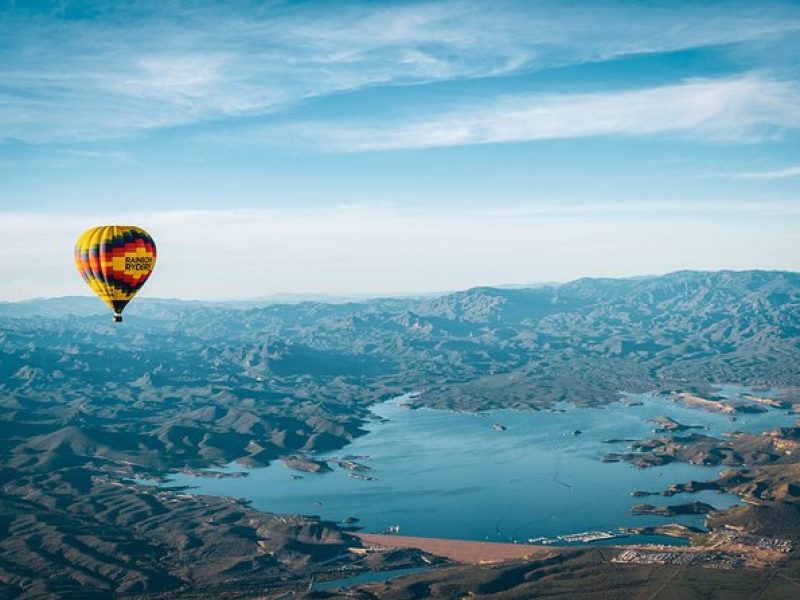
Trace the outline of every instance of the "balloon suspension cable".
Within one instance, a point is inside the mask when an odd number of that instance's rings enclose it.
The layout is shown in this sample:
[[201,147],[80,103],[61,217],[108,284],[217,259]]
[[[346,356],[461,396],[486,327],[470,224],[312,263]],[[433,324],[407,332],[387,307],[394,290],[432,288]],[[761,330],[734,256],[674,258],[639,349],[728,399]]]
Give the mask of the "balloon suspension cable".
[[118,313],[115,313],[113,319],[114,323],[118,323],[122,322],[122,315]]

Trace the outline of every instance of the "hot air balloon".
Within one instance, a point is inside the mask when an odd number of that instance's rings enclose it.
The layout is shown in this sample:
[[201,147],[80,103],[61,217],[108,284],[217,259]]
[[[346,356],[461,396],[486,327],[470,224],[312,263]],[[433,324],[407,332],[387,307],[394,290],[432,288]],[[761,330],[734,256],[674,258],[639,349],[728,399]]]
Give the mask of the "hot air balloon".
[[75,260],[78,270],[92,290],[114,311],[114,322],[122,322],[121,314],[127,304],[144,284],[152,272],[156,261],[156,247],[152,238],[143,229],[133,226],[109,225],[91,228],[81,235],[75,246]]

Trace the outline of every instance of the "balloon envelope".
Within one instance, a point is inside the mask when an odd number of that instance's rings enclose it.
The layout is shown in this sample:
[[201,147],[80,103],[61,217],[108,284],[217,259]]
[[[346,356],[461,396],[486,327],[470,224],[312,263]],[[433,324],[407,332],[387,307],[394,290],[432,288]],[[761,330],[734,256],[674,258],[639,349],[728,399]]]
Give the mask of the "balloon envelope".
[[121,321],[121,313],[127,304],[144,284],[153,270],[156,260],[156,247],[154,241],[143,229],[133,226],[108,225],[88,229],[78,240],[75,247],[75,260],[77,268],[89,286],[115,313],[114,321]]

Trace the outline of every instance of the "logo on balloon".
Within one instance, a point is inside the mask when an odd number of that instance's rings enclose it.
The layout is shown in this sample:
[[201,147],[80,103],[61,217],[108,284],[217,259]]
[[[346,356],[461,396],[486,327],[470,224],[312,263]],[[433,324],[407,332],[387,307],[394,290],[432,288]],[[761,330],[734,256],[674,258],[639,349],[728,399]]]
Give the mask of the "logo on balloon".
[[125,264],[124,271],[150,271],[153,267],[154,258],[151,256],[133,256],[135,257],[125,256]]

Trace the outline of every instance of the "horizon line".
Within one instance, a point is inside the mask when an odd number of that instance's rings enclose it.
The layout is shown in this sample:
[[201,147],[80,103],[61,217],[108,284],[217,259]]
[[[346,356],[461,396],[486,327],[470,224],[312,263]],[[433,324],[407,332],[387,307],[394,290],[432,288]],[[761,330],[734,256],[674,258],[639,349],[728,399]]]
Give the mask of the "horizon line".
[[[592,275],[557,281],[518,283],[487,284],[449,290],[413,291],[384,293],[363,291],[357,291],[345,293],[329,292],[276,292],[264,296],[229,299],[186,298],[157,296],[141,296],[137,300],[180,302],[202,304],[235,304],[239,303],[296,304],[311,302],[345,304],[371,300],[410,299],[421,297],[439,297],[481,289],[517,290],[558,287],[585,280],[618,280],[655,279],[681,273],[706,274],[731,273],[764,273],[800,275],[800,271],[781,269],[758,268],[752,269],[691,269],[687,268],[658,273],[639,274],[626,276],[614,276]],[[84,298],[91,299],[97,297],[91,294],[71,294],[56,296],[36,296],[14,300],[0,300],[0,305],[31,303],[29,302]],[[281,301],[281,297],[287,298],[296,297],[294,301],[289,300]]]

